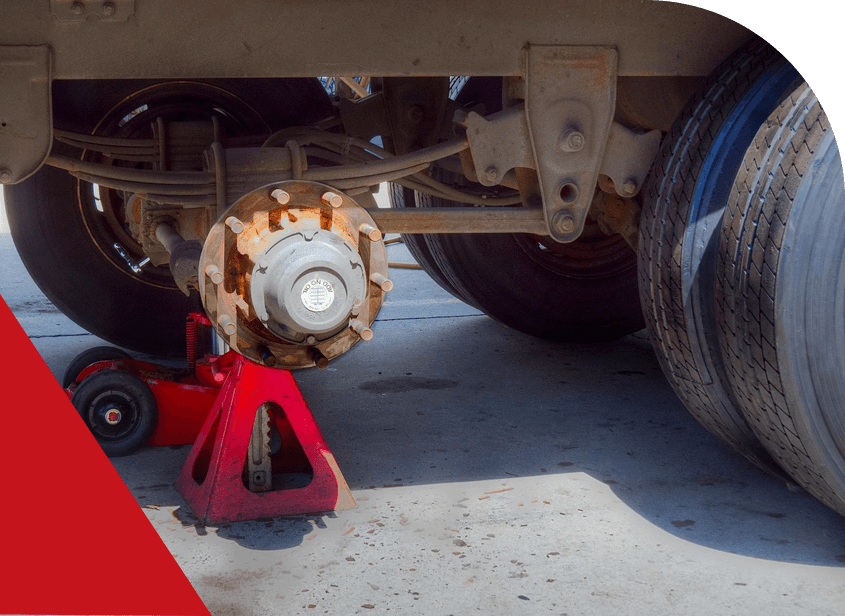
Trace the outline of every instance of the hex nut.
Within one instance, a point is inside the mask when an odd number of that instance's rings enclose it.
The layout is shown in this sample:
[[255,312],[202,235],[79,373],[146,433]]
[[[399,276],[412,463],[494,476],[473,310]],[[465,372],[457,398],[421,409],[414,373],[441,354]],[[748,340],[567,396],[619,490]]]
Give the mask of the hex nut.
[[10,184],[13,179],[13,175],[10,170],[3,168],[5,169],[0,169],[0,183],[5,184]]
[[559,234],[567,234],[571,233],[575,230],[576,224],[575,220],[569,212],[563,211],[559,211],[554,217],[552,221],[553,230]]
[[487,168],[485,172],[485,178],[490,182],[497,182],[499,179],[499,172],[495,165]]
[[622,187],[622,191],[625,196],[633,196],[636,192],[638,187],[636,182],[631,178],[623,183]]
[[562,152],[572,153],[580,151],[585,146],[585,137],[581,132],[575,129],[570,128],[563,131],[558,141],[558,147]]

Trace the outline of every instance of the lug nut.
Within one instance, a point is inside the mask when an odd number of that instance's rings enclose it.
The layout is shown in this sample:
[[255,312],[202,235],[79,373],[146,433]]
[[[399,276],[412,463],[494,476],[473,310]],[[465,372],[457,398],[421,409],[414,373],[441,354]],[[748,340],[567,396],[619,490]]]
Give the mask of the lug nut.
[[0,183],[5,184],[10,184],[13,179],[13,175],[10,170],[3,168],[5,169],[0,169]]
[[229,216],[225,221],[226,226],[235,234],[241,234],[244,230],[244,226],[242,222],[238,218],[234,216]]
[[206,275],[210,278],[213,284],[218,285],[222,283],[224,278],[223,273],[214,265],[209,265],[205,270]]
[[340,207],[343,203],[343,198],[339,195],[335,193],[331,192],[327,192],[322,195],[321,199],[323,204],[328,205],[334,208]]
[[383,292],[390,292],[394,287],[393,282],[384,276],[378,273],[374,273],[370,275],[370,280],[378,286],[380,287]]
[[376,242],[382,240],[382,235],[381,231],[377,228],[371,225],[364,223],[359,226],[359,232],[366,236],[371,241]]
[[497,168],[491,165],[485,172],[485,178],[490,182],[497,182],[499,178],[499,172]]
[[289,193],[281,189],[276,189],[271,192],[271,197],[275,200],[281,205],[285,205],[289,203],[291,198]]
[[237,326],[229,315],[225,314],[221,314],[218,318],[218,323],[225,333],[230,336],[235,334],[237,330]]

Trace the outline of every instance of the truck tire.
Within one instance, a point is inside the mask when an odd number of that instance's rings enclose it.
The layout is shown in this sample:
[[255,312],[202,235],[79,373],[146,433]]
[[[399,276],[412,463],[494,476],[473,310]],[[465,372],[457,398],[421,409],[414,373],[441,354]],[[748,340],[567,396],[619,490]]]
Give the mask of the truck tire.
[[709,431],[765,471],[781,477],[783,473],[760,443],[737,407],[729,386],[718,348],[714,293],[718,230],[728,195],[743,155],[761,123],[778,104],[799,74],[776,50],[758,38],[737,51],[719,67],[686,106],[665,138],[646,184],[639,239],[639,283],[643,311],[654,348],[666,378],[689,412]]
[[738,173],[721,232],[717,282],[717,312],[721,326],[718,331],[728,376],[742,411],[763,444],[797,483],[830,507],[845,516],[845,214],[845,188],[839,150],[823,110],[811,89],[804,83],[763,123]]
[[[456,296],[507,326],[533,336],[560,342],[603,342],[613,340],[644,327],[638,296],[636,273],[636,255],[620,235],[606,236],[593,224],[589,224],[581,238],[570,244],[559,244],[547,238],[518,234],[448,234],[426,235],[425,244],[434,266]],[[495,77],[473,77],[464,82],[456,98],[462,105],[483,104],[487,114],[501,110],[502,79]],[[417,192],[416,201],[417,207],[453,207],[463,205]],[[438,179],[447,183],[460,183],[460,178],[446,171],[436,170]]]
[[[99,213],[92,185],[76,180],[66,172],[46,166],[28,180],[5,188],[5,199],[11,234],[25,267],[41,290],[63,313],[85,329],[115,345],[154,355],[176,356],[185,354],[184,326],[187,313],[203,309],[198,296],[185,297],[174,284],[168,267],[145,267],[141,275],[134,274],[113,248],[113,242],[120,242],[137,262],[143,257],[140,247],[120,226],[118,217]],[[128,80],[101,82],[55,82],[54,87],[54,120],[57,128],[102,135],[143,134],[157,108],[170,117],[200,117],[214,109],[224,111],[226,128],[237,134],[267,134],[274,129],[319,119],[331,111],[327,96],[317,80],[217,80],[201,82],[145,82]],[[80,151],[55,143],[54,152],[77,157]]]
[[[429,243],[435,261],[449,282],[467,302],[507,326],[527,334],[552,341],[578,343],[608,342],[642,329],[644,324],[638,297],[635,254],[620,235],[606,236],[593,224],[588,224],[582,237],[569,244],[557,244],[548,238],[518,234],[439,235]],[[450,202],[419,193],[417,201],[432,207],[448,207]]]

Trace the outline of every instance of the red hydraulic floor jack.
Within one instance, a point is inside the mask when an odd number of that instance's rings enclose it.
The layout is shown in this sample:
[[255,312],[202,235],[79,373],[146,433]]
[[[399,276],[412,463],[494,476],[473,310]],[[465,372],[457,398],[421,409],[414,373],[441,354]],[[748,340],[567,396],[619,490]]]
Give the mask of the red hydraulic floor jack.
[[84,352],[70,364],[63,385],[70,399],[108,456],[127,455],[144,444],[158,446],[194,443],[175,485],[202,522],[210,525],[258,518],[349,509],[356,505],[348,486],[290,372],[261,366],[231,351],[198,359],[198,328],[211,326],[204,314],[192,313],[187,321],[187,370],[135,360],[117,348],[99,347]]

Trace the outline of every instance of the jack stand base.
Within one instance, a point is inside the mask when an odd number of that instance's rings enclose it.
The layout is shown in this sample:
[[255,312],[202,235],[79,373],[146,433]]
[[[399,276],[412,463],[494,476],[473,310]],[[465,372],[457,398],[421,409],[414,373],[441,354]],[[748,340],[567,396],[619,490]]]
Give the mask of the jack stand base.
[[[238,356],[181,470],[176,486],[201,522],[208,525],[270,517],[351,509],[357,506],[345,480],[290,372],[266,368]],[[272,489],[264,492],[249,491],[245,468],[256,415],[262,405],[268,410],[271,433],[281,444],[270,456],[273,472]],[[310,469],[310,481],[302,487],[283,487],[284,477],[307,478]]]

